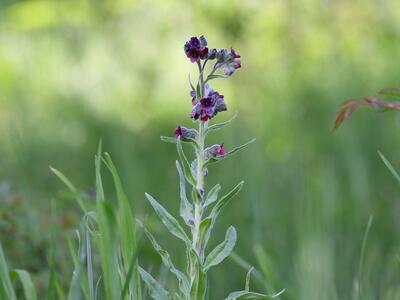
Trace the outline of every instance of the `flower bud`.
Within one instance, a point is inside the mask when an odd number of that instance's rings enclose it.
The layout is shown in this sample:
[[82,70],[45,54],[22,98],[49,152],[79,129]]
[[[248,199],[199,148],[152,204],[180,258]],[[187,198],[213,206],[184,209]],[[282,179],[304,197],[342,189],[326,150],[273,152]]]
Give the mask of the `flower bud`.
[[197,131],[194,129],[189,129],[183,126],[177,126],[174,130],[175,137],[177,138],[181,138],[182,140],[187,138],[196,139],[197,137]]

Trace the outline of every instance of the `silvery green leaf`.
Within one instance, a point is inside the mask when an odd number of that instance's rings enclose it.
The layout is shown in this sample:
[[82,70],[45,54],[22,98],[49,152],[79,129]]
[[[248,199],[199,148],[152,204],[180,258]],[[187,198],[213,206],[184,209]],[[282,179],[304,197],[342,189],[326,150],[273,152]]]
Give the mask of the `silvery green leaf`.
[[175,267],[171,260],[170,255],[166,250],[162,249],[154,237],[147,229],[143,224],[139,222],[140,226],[142,226],[143,229],[146,235],[150,241],[154,249],[157,251],[161,258],[163,263],[170,271],[172,273],[177,277],[179,283],[179,287],[182,292],[186,295],[189,295],[190,285],[189,287],[189,282],[186,276],[180,271]]
[[215,223],[217,217],[224,206],[240,191],[243,186],[244,182],[245,181],[242,181],[232,189],[229,193],[225,195],[219,200],[218,201],[213,208],[209,216],[212,220],[211,224],[208,228],[204,236],[204,242],[205,246],[207,244],[211,234],[211,232]]
[[251,267],[247,273],[246,278],[245,287],[245,291],[249,291],[250,289],[250,284],[251,274],[254,269],[254,267]]
[[[208,218],[203,219],[200,224],[199,229],[201,239],[200,243],[202,246],[202,250],[206,248],[207,242],[208,242],[207,233],[212,225],[213,221],[211,217],[206,217]],[[204,259],[204,255],[201,255],[200,259],[202,263]],[[201,253],[205,252],[203,251],[199,252]]]
[[223,128],[231,123],[235,120],[238,115],[237,111],[230,119],[224,122],[219,123],[212,125],[207,128],[207,132],[211,131],[215,131]]
[[192,283],[191,282],[190,296],[190,300],[204,300],[205,298],[207,287],[207,280],[206,275],[202,268],[199,257],[193,249],[190,249],[190,253],[191,263],[196,269],[196,275]]
[[204,208],[210,205],[216,201],[218,197],[218,194],[221,188],[222,187],[218,184],[217,184],[209,191],[207,195],[206,200],[203,206]]
[[[192,138],[184,137],[186,138],[181,138],[181,142],[184,143],[189,143],[193,146],[195,150],[199,149],[199,148],[198,144],[196,140]],[[174,144],[178,143],[177,142],[177,138],[174,137],[160,136],[160,139],[164,142]]]
[[206,272],[213,266],[217,265],[222,262],[225,258],[229,256],[233,249],[236,243],[237,237],[236,231],[234,227],[230,226],[227,231],[225,236],[225,240],[217,246],[210,252],[205,261],[204,266],[204,271]]
[[189,184],[193,185],[191,186],[196,186],[196,182],[194,177],[192,171],[190,164],[186,157],[184,153],[180,139],[177,139],[177,149],[181,164],[182,165],[185,177]]
[[193,208],[192,204],[188,201],[186,193],[186,183],[184,175],[181,167],[178,161],[176,161],[176,167],[179,174],[180,184],[180,200],[181,198],[180,205],[180,215],[187,224],[190,225],[189,220],[194,217],[193,216]]
[[206,167],[209,164],[216,163],[221,161],[225,159],[239,151],[246,147],[255,141],[256,140],[255,138],[244,144],[234,148],[222,156],[210,157],[206,163],[205,164]]
[[213,75],[209,75],[206,80],[205,82],[207,82],[214,79],[223,78],[227,78],[229,77],[225,75],[211,74]]
[[190,241],[188,237],[183,229],[175,218],[162,206],[150,195],[146,193],[147,194],[145,194],[150,203],[159,217],[163,223],[171,233],[177,237],[182,240],[187,244],[190,244]]
[[254,292],[244,291],[240,291],[234,292],[228,295],[228,297],[224,299],[227,300],[253,300],[272,299],[278,297],[286,290],[283,290],[278,293],[270,295],[263,294]]
[[171,298],[168,292],[162,287],[160,283],[159,283],[147,272],[143,269],[144,268],[139,267],[139,273],[142,279],[145,283],[148,289],[149,293],[149,294],[153,299],[158,300],[170,300]]
[[196,88],[196,99],[201,99],[201,89],[200,84],[198,81]]
[[232,189],[229,193],[225,195],[219,200],[218,201],[213,208],[210,214],[210,216],[214,219],[218,216],[222,208],[238,193],[239,193],[243,186],[244,182],[245,181],[242,181]]

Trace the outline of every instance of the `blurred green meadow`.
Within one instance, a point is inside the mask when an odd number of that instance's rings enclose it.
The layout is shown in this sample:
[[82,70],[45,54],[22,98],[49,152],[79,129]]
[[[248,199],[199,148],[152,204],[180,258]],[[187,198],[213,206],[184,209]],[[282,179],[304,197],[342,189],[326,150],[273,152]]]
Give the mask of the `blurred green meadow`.
[[[378,149],[391,161],[395,168],[400,169],[400,115],[390,112],[383,114],[360,112],[336,132],[331,133],[335,111],[342,100],[375,94],[382,87],[399,85],[400,1],[253,0],[185,1],[82,0],[26,1],[0,0],[0,237],[10,266],[29,270],[42,296],[46,292],[51,244],[51,231],[55,232],[57,273],[62,284],[68,284],[73,269],[66,239],[73,236],[82,215],[71,195],[49,170],[49,164],[60,170],[75,183],[88,203],[93,202],[94,158],[99,140],[103,141],[103,149],[111,154],[137,217],[146,221],[178,266],[184,266],[185,256],[178,243],[169,236],[144,197],[144,192],[150,192],[175,215],[179,206],[178,176],[175,167],[177,156],[174,146],[160,142],[159,135],[172,135],[176,124],[191,126],[188,73],[196,71],[183,52],[183,44],[190,36],[204,34],[214,47],[233,45],[242,56],[242,69],[228,81],[216,81],[212,86],[223,91],[229,110],[220,116],[221,121],[239,110],[239,116],[232,127],[213,135],[210,142],[224,142],[227,150],[254,137],[258,140],[247,150],[209,170],[208,186],[220,182],[226,192],[243,178],[246,186],[220,218],[212,246],[222,240],[227,226],[234,223],[239,233],[235,253],[259,271],[252,281],[252,288],[262,291],[287,289],[280,299],[353,299],[364,231],[370,216],[374,218],[365,250],[365,261],[360,280],[363,291],[361,299],[400,300],[400,188],[377,154]],[[210,273],[214,288],[210,292],[210,299],[221,299],[232,290],[242,289],[247,270],[231,258]],[[172,281],[151,246],[143,237],[139,259],[167,284]],[[106,195],[113,200],[114,194],[111,178],[105,176]],[[50,212],[52,199],[56,205],[55,213]]]

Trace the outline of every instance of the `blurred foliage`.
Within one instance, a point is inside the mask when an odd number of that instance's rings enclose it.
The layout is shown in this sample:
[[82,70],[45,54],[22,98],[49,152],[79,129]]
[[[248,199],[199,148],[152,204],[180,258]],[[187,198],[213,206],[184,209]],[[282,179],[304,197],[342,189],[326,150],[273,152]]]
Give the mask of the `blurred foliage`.
[[[333,135],[330,131],[336,108],[343,99],[372,95],[382,87],[399,85],[400,69],[397,60],[400,43],[400,3],[396,1],[248,0],[192,1],[98,0],[10,1],[1,0],[0,8],[0,237],[13,267],[28,269],[44,292],[48,273],[49,225],[58,229],[57,266],[60,278],[70,279],[71,268],[65,238],[71,235],[81,217],[78,207],[46,166],[53,165],[64,172],[85,193],[94,186],[93,158],[98,141],[102,138],[105,150],[112,154],[137,215],[149,221],[165,247],[173,253],[179,253],[174,241],[162,236],[165,232],[144,199],[144,191],[150,191],[172,211],[176,212],[178,207],[178,176],[175,170],[175,148],[158,140],[159,135],[169,135],[178,122],[190,127],[188,115],[191,107],[186,76],[195,67],[186,60],[182,49],[184,41],[192,35],[205,34],[211,46],[233,45],[242,56],[242,69],[228,82],[217,81],[213,86],[224,93],[230,110],[220,120],[237,110],[241,113],[233,128],[211,138],[213,142],[224,142],[228,149],[253,137],[257,137],[257,143],[223,164],[210,169],[209,183],[221,182],[226,191],[242,178],[246,181],[245,188],[232,207],[225,211],[218,227],[220,240],[229,224],[236,224],[238,229],[237,253],[261,270],[268,269],[275,281],[264,285],[287,289],[281,299],[351,299],[363,234],[369,215],[375,216],[366,250],[363,279],[364,299],[400,299],[398,256],[400,252],[400,189],[376,153],[378,149],[400,170],[399,143],[400,116],[394,113],[356,115]],[[211,291],[211,299],[220,299],[230,290],[241,288],[246,272],[231,260],[211,273],[211,278],[220,289]],[[140,257],[156,271],[160,265],[157,256],[146,243]],[[258,266],[256,259],[261,245],[270,265]],[[50,200],[57,198],[57,218],[51,218]],[[178,265],[183,265],[183,254],[173,256]],[[111,178],[107,178],[108,190],[112,195]]]

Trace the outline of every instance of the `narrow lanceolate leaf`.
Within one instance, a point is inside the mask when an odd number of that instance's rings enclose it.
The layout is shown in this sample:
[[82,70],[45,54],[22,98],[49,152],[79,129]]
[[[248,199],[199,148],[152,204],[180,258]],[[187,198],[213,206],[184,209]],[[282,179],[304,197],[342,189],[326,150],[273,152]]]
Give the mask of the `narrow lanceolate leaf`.
[[184,175],[181,167],[178,161],[176,161],[176,167],[179,175],[180,183],[180,215],[187,224],[190,225],[190,220],[192,219],[193,215],[193,208],[192,204],[188,201],[186,193],[186,183]]
[[196,275],[194,279],[191,284],[190,295],[190,300],[204,300],[205,298],[206,293],[207,289],[207,280],[206,275],[201,265],[200,260],[196,253],[193,249],[190,249],[190,255],[191,263],[194,267],[196,270]]
[[33,283],[30,275],[27,271],[23,270],[19,270],[17,269],[12,272],[13,273],[18,276],[22,284],[23,289],[25,297],[26,300],[35,300],[37,299],[36,290]]
[[6,299],[15,300],[17,299],[14,290],[13,286],[10,279],[8,266],[5,258],[1,243],[0,244],[0,293],[1,299]]
[[[181,142],[184,143],[190,143],[195,149],[199,149],[199,146],[196,140],[191,138],[182,138],[181,136]],[[163,142],[175,144],[177,143],[177,138],[174,137],[160,136],[160,138]]]
[[286,290],[283,290],[278,293],[270,295],[263,294],[259,293],[244,291],[240,291],[234,292],[228,295],[228,297],[224,299],[227,300],[253,300],[272,299],[278,297]]
[[210,205],[216,201],[218,197],[218,194],[221,188],[222,187],[218,184],[217,184],[209,191],[207,195],[206,200],[203,206],[204,208]]
[[[109,154],[105,152],[106,164],[112,175],[117,195],[118,203],[118,209],[119,229],[121,241],[121,246],[124,268],[125,266],[125,273],[128,272],[130,263],[132,259],[132,255],[135,253],[137,245],[136,244],[136,234],[135,223],[131,207],[128,199],[122,187],[122,184],[116,168]],[[130,283],[130,289],[135,299],[141,299],[141,290],[139,282],[139,273],[138,275],[137,264],[133,269],[132,279]]]
[[378,153],[384,163],[389,170],[392,174],[394,177],[398,182],[400,185],[400,176],[397,172],[392,165],[380,151],[378,151]]
[[230,255],[236,243],[237,237],[236,231],[234,227],[230,226],[227,231],[226,233],[225,240],[217,246],[214,250],[210,252],[205,261],[204,266],[204,271],[206,272],[213,266],[217,265],[223,261],[224,259]]
[[207,78],[205,82],[207,82],[214,79],[222,78],[226,78],[229,76],[223,75],[214,74],[207,76]]
[[206,248],[208,240],[207,232],[209,231],[211,226],[212,226],[213,220],[211,217],[207,217],[201,221],[199,228],[200,236],[201,237],[200,240],[201,249],[200,254],[201,254],[200,259],[202,263],[204,260],[204,249]]
[[357,100],[351,99],[350,100],[346,100],[341,106],[337,112],[335,119],[334,124],[332,131],[332,132],[336,130],[345,120],[349,119],[354,112],[359,108],[360,104],[361,103]]
[[208,127],[207,130],[207,132],[214,131],[216,131],[223,128],[231,123],[237,118],[238,114],[237,111],[229,120],[219,123],[213,125]]
[[52,172],[64,183],[74,196],[78,204],[85,214],[86,212],[87,214],[87,210],[83,200],[79,193],[75,187],[71,182],[63,173],[56,169],[52,167],[49,167]]
[[150,274],[143,269],[143,268],[139,267],[139,273],[142,279],[146,285],[148,289],[149,294],[153,299],[158,300],[170,300],[171,298],[168,292],[161,285],[161,284],[156,281]]
[[384,88],[379,91],[379,94],[387,96],[390,96],[400,98],[400,88]]
[[190,164],[183,150],[182,145],[180,139],[177,139],[177,150],[181,164],[182,165],[185,177],[189,184],[193,185],[191,186],[196,186],[196,182],[192,172]]
[[225,154],[221,156],[211,157],[205,164],[205,166],[209,164],[216,163],[221,161],[229,157],[239,151],[243,149],[252,143],[256,141],[255,137],[254,139],[251,140],[244,144],[234,148]]
[[189,294],[189,288],[190,290],[189,282],[186,276],[180,271],[175,267],[171,260],[170,255],[166,250],[162,249],[154,237],[140,221],[138,221],[141,226],[142,226],[144,231],[146,235],[150,241],[154,249],[157,251],[161,258],[163,263],[170,271],[172,273],[177,277],[179,283],[179,287],[184,294],[187,295]]
[[207,244],[211,234],[211,232],[216,221],[216,219],[223,207],[227,205],[232,198],[238,193],[239,193],[243,186],[244,182],[245,181],[242,181],[237,185],[227,194],[222,197],[214,206],[209,216],[212,220],[211,226],[209,226],[209,227],[205,233],[204,238],[204,244]]
[[186,244],[190,244],[190,241],[188,237],[183,229],[175,218],[162,206],[150,195],[146,193],[147,194],[145,194],[150,203],[161,220],[168,230],[174,235],[185,242]]
[[243,186],[244,182],[245,181],[242,181],[232,189],[229,193],[225,195],[219,200],[218,201],[213,208],[210,214],[211,217],[215,219],[219,214],[222,209],[235,195],[239,193]]

